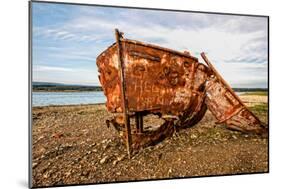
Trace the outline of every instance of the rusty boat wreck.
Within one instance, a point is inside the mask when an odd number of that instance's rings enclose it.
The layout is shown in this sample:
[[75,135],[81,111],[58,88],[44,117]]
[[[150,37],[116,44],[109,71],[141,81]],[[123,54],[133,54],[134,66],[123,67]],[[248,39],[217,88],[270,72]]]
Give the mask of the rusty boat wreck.
[[[205,63],[205,64],[199,62],[198,58],[191,56],[189,52],[180,52],[166,48],[133,40],[125,39],[122,33],[115,29],[116,42],[109,47],[97,57],[97,63],[99,74],[99,79],[107,100],[106,104],[107,110],[115,114],[114,118],[106,121],[107,126],[112,126],[117,130],[124,140],[127,147],[129,158],[132,151],[159,142],[167,137],[172,136],[175,131],[193,126],[203,118],[207,109],[212,113],[219,123],[224,123],[228,128],[251,133],[262,134],[267,133],[267,125],[263,124],[243,103],[227,83],[216,70],[204,53],[200,53]],[[144,128],[143,117],[149,114],[153,114],[158,116],[163,120],[163,124],[153,130]]]

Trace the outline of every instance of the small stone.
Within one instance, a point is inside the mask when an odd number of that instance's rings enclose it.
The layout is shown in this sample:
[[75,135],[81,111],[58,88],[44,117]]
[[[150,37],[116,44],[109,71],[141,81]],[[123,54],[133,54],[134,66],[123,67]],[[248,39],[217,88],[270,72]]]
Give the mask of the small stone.
[[[126,156],[127,155],[122,154],[124,155],[122,155],[118,157],[117,158],[117,159],[113,161],[113,165],[115,165],[119,162],[123,160]],[[133,159],[135,156],[132,158]]]
[[84,176],[88,176],[90,172],[91,171],[85,170],[81,172],[83,173],[80,175]]
[[237,136],[233,135],[232,136],[233,139],[237,139]]
[[43,177],[44,179],[45,177],[45,179],[49,177],[49,173],[48,172],[44,174]]
[[119,172],[115,173],[119,176],[121,175],[121,172]]
[[83,129],[82,131],[84,134],[88,134],[89,132],[89,130],[87,129]]
[[38,163],[37,162],[33,162],[35,163],[32,163],[32,168],[33,168],[37,167]]
[[69,171],[65,173],[66,178],[67,177],[71,175],[71,171]]
[[86,141],[89,142],[93,139],[90,138],[87,138]]
[[90,147],[94,147],[96,144],[97,143],[94,143],[90,144]]
[[195,149],[193,149],[192,152],[195,153],[198,151]]
[[79,157],[75,159],[74,162],[75,163],[77,163],[83,159],[80,157]]
[[41,154],[45,153],[46,149],[43,147],[42,146],[39,150],[40,154]]
[[192,139],[196,139],[197,137],[197,135],[193,134],[192,134],[190,138]]
[[107,160],[108,157],[106,156],[100,160],[100,164],[104,164]]
[[113,165],[116,165],[118,162],[118,160],[114,160],[113,163]]
[[97,149],[93,149],[92,152],[96,153],[98,150]]
[[165,146],[163,145],[165,144],[161,143],[157,145],[156,148],[156,149],[159,148],[163,148]]
[[103,145],[103,149],[106,150],[109,146],[108,142],[107,144]]
[[118,161],[122,161],[126,156],[124,153],[122,156],[117,157],[117,159]]

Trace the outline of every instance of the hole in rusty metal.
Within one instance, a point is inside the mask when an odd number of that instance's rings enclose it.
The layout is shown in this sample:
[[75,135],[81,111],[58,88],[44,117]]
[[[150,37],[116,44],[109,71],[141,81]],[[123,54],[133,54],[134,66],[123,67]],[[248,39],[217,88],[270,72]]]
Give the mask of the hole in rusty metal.
[[148,115],[143,117],[143,121],[144,121],[143,123],[144,131],[148,130],[149,131],[157,130],[165,121],[162,119],[158,119],[160,118],[156,115],[150,114]]

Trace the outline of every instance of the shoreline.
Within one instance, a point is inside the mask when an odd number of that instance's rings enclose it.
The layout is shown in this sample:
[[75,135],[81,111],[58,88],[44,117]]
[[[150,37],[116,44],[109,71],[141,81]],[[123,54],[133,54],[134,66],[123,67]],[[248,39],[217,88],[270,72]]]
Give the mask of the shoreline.
[[55,92],[53,93],[66,92],[70,92],[68,93],[73,92],[104,92],[101,90],[95,90],[97,91],[93,90],[32,90],[32,94],[34,91],[35,93],[38,92],[48,92],[52,93]]
[[38,106],[32,106],[34,105],[30,106],[33,108],[31,109],[35,109],[50,108],[54,108],[63,107],[61,108],[66,107],[78,107],[89,106],[104,105],[107,103],[93,103],[89,104],[70,104],[58,105],[54,105]]

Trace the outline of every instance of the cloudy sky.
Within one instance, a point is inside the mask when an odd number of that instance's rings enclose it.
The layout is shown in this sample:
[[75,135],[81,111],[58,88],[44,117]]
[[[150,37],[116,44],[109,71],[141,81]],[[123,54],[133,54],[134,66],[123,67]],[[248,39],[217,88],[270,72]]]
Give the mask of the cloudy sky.
[[[267,54],[268,45],[267,42],[267,27],[268,23],[266,17],[254,17],[210,14],[132,9],[56,4],[33,2],[32,4],[33,24],[33,81],[66,83],[70,84],[99,85],[96,58],[99,54],[115,41],[114,34],[114,27],[125,33],[126,38],[138,40],[159,45],[181,51],[188,50],[193,56],[200,57],[200,52],[206,52],[210,60],[232,87],[267,87],[267,67],[268,69]],[[201,58],[198,59],[203,62]]]

